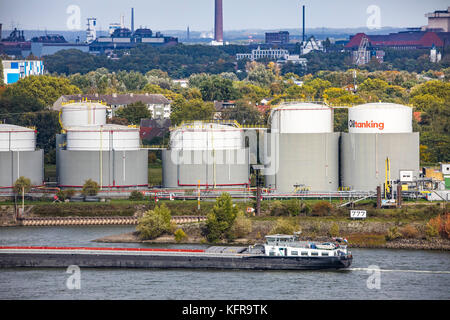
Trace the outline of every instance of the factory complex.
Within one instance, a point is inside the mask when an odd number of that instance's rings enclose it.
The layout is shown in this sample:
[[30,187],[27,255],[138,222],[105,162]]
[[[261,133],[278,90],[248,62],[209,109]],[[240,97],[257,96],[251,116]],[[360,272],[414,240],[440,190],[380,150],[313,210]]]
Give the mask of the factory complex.
[[[194,190],[249,190],[257,184],[264,188],[264,192],[283,196],[312,193],[335,194],[340,191],[373,192],[379,187],[401,185],[404,191],[418,186],[418,180],[421,175],[419,165],[419,133],[412,131],[412,107],[390,103],[369,103],[348,108],[348,132],[333,132],[334,109],[323,102],[285,102],[271,109],[268,127],[245,127],[234,121],[193,121],[171,128],[169,145],[161,149],[162,169],[162,185],[156,189],[171,192]],[[102,191],[140,189],[149,191],[148,176],[148,150],[140,145],[139,128],[106,123],[108,108],[106,104],[92,101],[70,102],[62,103],[60,111],[60,120],[63,130],[56,138],[56,159],[57,187],[81,189],[86,180],[91,179],[98,183]],[[12,188],[17,178],[21,176],[29,178],[35,187],[43,187],[43,150],[35,150],[36,133],[34,129],[2,124],[0,128],[0,189]],[[254,174],[263,177],[257,182],[251,180]]]

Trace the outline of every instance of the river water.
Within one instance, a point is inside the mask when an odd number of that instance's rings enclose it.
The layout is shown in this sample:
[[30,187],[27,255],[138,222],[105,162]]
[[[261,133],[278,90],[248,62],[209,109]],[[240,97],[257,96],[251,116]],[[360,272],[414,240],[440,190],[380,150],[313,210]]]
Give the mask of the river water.
[[[61,268],[22,268],[0,269],[0,299],[178,299],[264,300],[331,299],[450,299],[450,253],[435,251],[379,249],[352,249],[354,260],[350,270],[328,271],[248,271],[171,270],[139,269],[81,269],[81,289],[68,289],[66,282],[71,275]],[[91,241],[108,235],[134,231],[134,226],[75,226],[73,227],[13,227],[0,229],[0,245],[17,245],[133,247],[162,247],[163,245],[95,243]],[[205,245],[165,245],[165,247],[201,248]]]

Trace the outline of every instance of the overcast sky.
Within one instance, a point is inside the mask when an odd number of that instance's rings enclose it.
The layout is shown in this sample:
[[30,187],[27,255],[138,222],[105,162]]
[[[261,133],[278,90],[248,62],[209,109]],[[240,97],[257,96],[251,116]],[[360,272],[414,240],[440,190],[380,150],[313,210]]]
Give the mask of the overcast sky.
[[[5,29],[10,29],[12,25],[24,29],[57,30],[68,30],[67,23],[71,16],[67,11],[70,5],[77,5],[80,10],[81,29],[85,30],[86,18],[91,17],[97,18],[98,29],[106,30],[111,22],[119,22],[121,13],[125,15],[125,26],[130,26],[131,6],[135,11],[135,27],[144,26],[156,30],[185,30],[188,25],[191,30],[207,31],[213,29],[214,21],[214,0],[60,0],[0,0],[0,21]],[[224,30],[257,29],[272,29],[295,28],[301,26],[301,5],[306,5],[306,14],[307,28],[321,27],[338,28],[364,27],[371,14],[366,13],[368,6],[375,5],[379,7],[381,27],[415,27],[426,25],[427,21],[424,14],[428,12],[446,9],[450,3],[446,0],[288,0],[223,0],[224,22]]]

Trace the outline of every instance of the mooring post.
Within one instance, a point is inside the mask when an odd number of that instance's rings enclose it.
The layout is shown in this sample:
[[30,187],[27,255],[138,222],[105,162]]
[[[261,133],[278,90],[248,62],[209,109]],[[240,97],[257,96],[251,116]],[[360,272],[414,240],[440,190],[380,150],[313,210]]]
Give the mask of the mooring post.
[[397,207],[401,208],[402,204],[402,188],[401,184],[397,184]]
[[379,186],[377,186],[377,209],[381,209],[381,187]]

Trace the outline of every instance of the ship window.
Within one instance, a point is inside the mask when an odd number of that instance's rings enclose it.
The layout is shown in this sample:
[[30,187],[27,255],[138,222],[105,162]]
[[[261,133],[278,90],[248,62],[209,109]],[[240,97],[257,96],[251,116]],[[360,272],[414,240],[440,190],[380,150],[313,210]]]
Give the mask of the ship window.
[[322,252],[322,254],[320,255],[324,256],[328,256],[329,255],[328,252]]
[[311,252],[311,255],[314,256],[318,256],[319,255],[318,252]]
[[302,251],[301,254],[303,256],[308,256],[308,252],[306,251]]
[[291,251],[291,255],[298,255],[298,251]]

